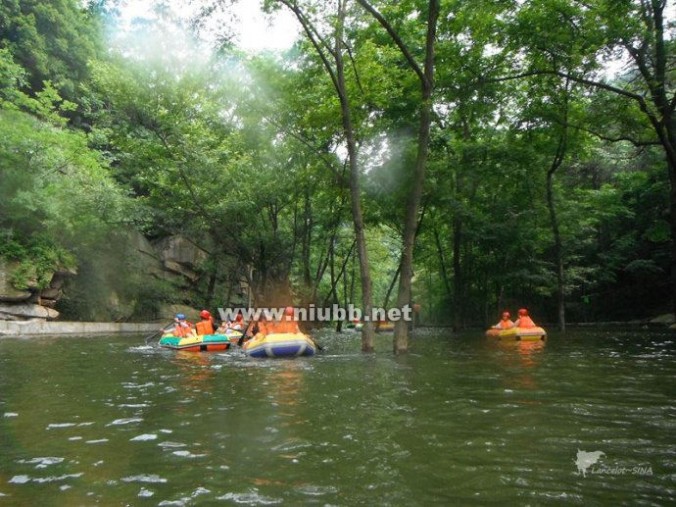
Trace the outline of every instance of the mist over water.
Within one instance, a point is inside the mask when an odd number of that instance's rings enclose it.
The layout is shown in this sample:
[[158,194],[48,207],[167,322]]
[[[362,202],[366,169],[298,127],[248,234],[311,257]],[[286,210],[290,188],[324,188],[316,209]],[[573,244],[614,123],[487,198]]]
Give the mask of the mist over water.
[[[178,353],[143,344],[141,337],[0,340],[0,496],[13,505],[38,505],[50,498],[59,505],[141,503],[185,505],[213,502],[260,504],[288,503],[429,505],[443,503],[611,503],[673,503],[673,482],[676,472],[676,450],[673,445],[675,342],[673,335],[653,333],[577,332],[551,337],[547,343],[497,345],[477,333],[458,336],[420,330],[411,342],[411,353],[400,358],[390,355],[392,335],[378,335],[375,354],[363,355],[358,334],[319,333],[316,337],[326,350],[316,357],[287,360],[253,360],[236,351],[224,353]],[[583,476],[575,465],[578,450],[604,452],[603,459]]]

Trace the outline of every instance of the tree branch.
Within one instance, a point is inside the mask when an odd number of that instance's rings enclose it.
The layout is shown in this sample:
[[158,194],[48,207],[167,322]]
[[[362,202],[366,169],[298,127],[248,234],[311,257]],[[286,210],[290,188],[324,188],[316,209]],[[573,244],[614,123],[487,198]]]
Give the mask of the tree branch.
[[334,70],[323,51],[322,47],[326,49],[331,55],[335,57],[334,52],[312,25],[300,8],[296,3],[289,0],[276,0],[280,3],[284,5],[292,11],[301,24],[308,38],[315,49],[328,73],[336,90],[340,93],[340,89],[336,75]]
[[629,98],[647,106],[645,99],[642,95],[637,94],[605,83],[575,76],[561,71],[553,70],[532,70],[534,71],[525,72],[508,76],[481,80],[485,83],[500,82],[528,77],[543,75],[555,75],[562,78],[567,79],[583,84],[606,90]]
[[413,57],[408,48],[401,38],[386,19],[372,6],[365,0],[357,0],[357,2],[375,18],[388,33],[400,50],[411,67],[418,76],[422,83],[429,86],[427,77]]

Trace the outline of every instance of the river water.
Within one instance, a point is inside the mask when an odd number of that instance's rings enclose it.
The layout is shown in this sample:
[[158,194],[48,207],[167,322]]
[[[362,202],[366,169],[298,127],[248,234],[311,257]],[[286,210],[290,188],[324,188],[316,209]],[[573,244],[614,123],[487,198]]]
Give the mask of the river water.
[[458,335],[422,331],[411,340],[409,355],[397,358],[391,354],[391,336],[379,335],[376,354],[363,355],[357,335],[317,334],[326,351],[313,358],[253,360],[238,353],[179,353],[144,345],[143,337],[0,339],[0,504],[36,506],[115,505],[409,505],[667,505],[676,503],[676,334],[595,330],[551,336],[545,344],[497,344],[478,333]]

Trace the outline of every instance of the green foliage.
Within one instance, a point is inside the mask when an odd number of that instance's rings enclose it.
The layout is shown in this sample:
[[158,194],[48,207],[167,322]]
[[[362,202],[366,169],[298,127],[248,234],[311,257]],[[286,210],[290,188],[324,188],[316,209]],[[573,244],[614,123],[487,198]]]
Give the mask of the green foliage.
[[75,269],[77,262],[73,254],[67,250],[55,244],[46,237],[37,236],[26,238],[23,242],[16,238],[11,230],[1,230],[0,235],[0,258],[12,261],[17,261],[18,265],[13,269],[11,282],[14,287],[18,289],[37,288],[41,289],[47,287],[51,281],[52,275],[57,271]]
[[51,82],[58,95],[73,102],[77,102],[77,91],[80,82],[86,79],[88,62],[99,53],[102,41],[99,37],[98,20],[84,9],[82,3],[75,0],[55,0],[48,2],[36,0],[8,0],[0,3],[0,48],[9,50],[24,71],[25,78],[21,84],[21,90],[32,97],[43,89],[43,82]]
[[[346,171],[340,102],[312,47],[302,42],[286,55],[248,55],[226,48],[213,58],[181,30],[186,27],[163,8],[157,23],[144,22],[104,43],[100,29],[106,2],[86,11],[76,0],[48,2],[8,0],[0,5],[0,251],[1,257],[20,263],[13,281],[17,287],[44,287],[54,270],[79,268],[62,309],[67,318],[123,318],[109,312],[111,299],[126,304],[126,315],[153,317],[162,302],[181,300],[196,304],[226,298],[228,284],[249,276],[256,292],[277,290],[304,302],[327,299],[341,267],[345,266],[338,299],[358,299]],[[595,79],[602,63],[629,42],[640,49],[654,44],[639,15],[646,2],[544,0],[537,2],[443,0],[437,39],[434,120],[421,222],[415,253],[414,299],[438,322],[468,325],[493,321],[496,306],[528,306],[549,320],[555,319],[556,269],[554,235],[546,202],[546,177],[563,138],[566,150],[551,182],[564,263],[564,290],[573,321],[583,314],[597,318],[615,317],[628,307],[645,314],[665,300],[665,276],[670,264],[669,187],[662,154],[652,149],[654,129],[636,101],[588,89],[551,73],[498,81],[489,79],[542,69]],[[376,304],[383,300],[397,266],[404,209],[415,155],[420,83],[387,33],[354,1],[347,11],[343,59],[357,140]],[[197,282],[187,290],[150,275],[144,267],[124,261],[131,255],[122,229],[138,229],[151,238],[182,234],[210,253]],[[422,66],[424,0],[385,1],[376,5]],[[331,48],[335,17],[325,3],[309,0],[302,3]],[[616,76],[614,85],[648,97],[639,75]],[[665,51],[671,59],[675,39],[666,37]]]

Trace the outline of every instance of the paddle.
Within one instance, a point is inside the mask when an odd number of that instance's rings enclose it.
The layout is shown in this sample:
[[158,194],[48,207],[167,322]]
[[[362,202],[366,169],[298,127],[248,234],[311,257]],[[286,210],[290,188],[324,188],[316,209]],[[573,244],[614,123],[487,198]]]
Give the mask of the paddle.
[[324,351],[324,347],[319,344],[314,338],[308,335],[307,335],[317,348],[320,351]]
[[156,331],[150,335],[148,335],[145,339],[145,344],[148,345],[148,343],[158,336],[162,334],[169,329],[169,328],[175,326],[174,321],[170,322],[172,323],[167,324],[162,328],[158,331]]
[[303,332],[300,328],[299,325],[297,328],[300,333],[303,334],[309,338],[310,340],[315,346],[319,351],[324,351],[324,347],[317,342],[313,337],[308,334]]
[[245,330],[244,330],[242,335],[239,339],[237,343],[237,346],[241,347],[245,339],[247,333],[253,321],[252,319],[247,325]]

